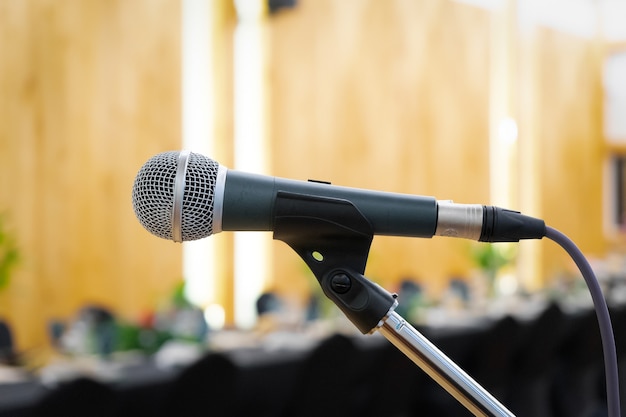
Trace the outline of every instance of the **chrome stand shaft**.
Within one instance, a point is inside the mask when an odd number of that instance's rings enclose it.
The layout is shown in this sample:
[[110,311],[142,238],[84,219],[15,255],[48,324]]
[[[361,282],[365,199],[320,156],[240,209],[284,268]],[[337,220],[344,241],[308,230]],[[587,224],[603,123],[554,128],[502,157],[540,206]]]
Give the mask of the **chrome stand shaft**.
[[392,311],[377,330],[394,345],[472,413],[476,416],[485,417],[515,417],[512,413],[508,410],[496,399],[476,382],[432,343],[394,311]]

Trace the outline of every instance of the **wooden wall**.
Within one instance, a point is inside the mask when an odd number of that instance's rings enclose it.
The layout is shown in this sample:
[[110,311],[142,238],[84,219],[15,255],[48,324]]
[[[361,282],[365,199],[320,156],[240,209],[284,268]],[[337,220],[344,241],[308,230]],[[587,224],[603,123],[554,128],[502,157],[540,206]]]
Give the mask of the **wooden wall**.
[[[495,65],[494,37],[502,36],[494,12],[449,0],[299,0],[296,7],[267,17],[267,63],[269,174],[293,178],[328,180],[341,185],[425,195],[467,203],[491,202],[489,151],[494,97],[493,68],[514,68],[500,102],[509,102],[520,127],[514,193],[520,210],[542,218],[572,236],[588,254],[602,256],[608,247],[602,234],[601,46],[600,42],[541,28],[515,37],[502,65]],[[0,294],[0,315],[13,323],[20,346],[31,347],[44,343],[47,319],[69,317],[85,302],[103,303],[126,318],[136,318],[142,311],[161,302],[181,276],[181,247],[154,237],[142,229],[131,211],[130,190],[139,165],[159,151],[181,148],[180,0],[0,0],[0,211],[6,212],[23,250],[23,261],[9,289]],[[401,277],[413,276],[434,292],[442,291],[451,275],[467,275],[471,269],[468,241],[441,238],[417,239],[375,237],[366,274],[392,290]],[[233,166],[232,11],[230,0],[215,2],[216,18],[216,160]],[[281,242],[272,242],[272,281],[267,285],[303,297],[313,281],[296,254]],[[534,285],[540,286],[554,273],[569,267],[568,259],[550,242],[539,242],[524,253]],[[232,320],[232,235],[222,234],[218,246],[222,277],[216,292]]]
[[[489,105],[488,101],[490,16],[487,11],[447,1],[397,1],[387,2],[354,0],[350,1],[300,1],[297,8],[271,18],[270,101],[273,172],[277,175],[303,179],[311,178],[325,180],[341,185],[434,196],[459,202],[489,202]],[[393,286],[403,276],[412,276],[437,289],[449,276],[468,270],[467,242],[440,238],[425,240],[375,237],[366,274]],[[276,277],[289,277],[289,281],[276,283],[286,291],[307,282],[297,283],[305,268],[285,244],[275,248]]]
[[[548,29],[542,29],[537,32],[536,45],[538,77],[534,91],[538,99],[535,105],[537,128],[536,158],[540,167],[538,192],[542,216],[547,223],[565,233],[576,242],[588,257],[603,258],[608,247],[603,225],[603,171],[606,148],[602,132],[602,70],[603,48],[598,39],[583,39],[577,36]],[[572,265],[562,250],[553,244],[543,243],[542,269],[544,281],[573,269]]]
[[[312,177],[344,185],[428,195],[460,202],[490,204],[496,198],[490,191],[491,177],[505,174],[489,171],[490,133],[494,115],[510,115],[518,121],[519,139],[513,148],[508,189],[514,208],[536,217],[572,236],[589,255],[602,257],[607,248],[602,229],[602,184],[601,79],[602,47],[600,39],[590,39],[539,27],[519,29],[516,25],[515,2],[509,2],[507,10],[495,12],[452,1],[300,1],[295,9],[270,18],[271,36],[270,69],[272,164],[274,174],[303,179]],[[430,240],[375,238],[366,274],[391,288],[404,276],[416,277],[437,294],[453,275],[467,276],[473,266],[469,256],[469,242],[439,238]],[[520,249],[522,284],[531,289],[540,289],[555,274],[572,268],[566,255],[551,242],[525,242]],[[307,271],[287,246],[275,248],[275,277],[290,277],[276,285],[288,292],[298,282],[292,278]],[[505,44],[493,41],[506,38]]]
[[181,249],[142,230],[133,213],[130,194],[134,176],[141,165],[156,152],[180,148],[180,9],[177,1],[165,0],[28,0],[1,0],[0,10],[0,211],[6,212],[22,249],[22,262],[8,290],[0,294],[0,316],[7,318],[14,327],[18,345],[25,347],[39,346],[46,341],[45,324],[52,318],[69,319],[84,303],[93,302],[108,306],[124,317],[135,318],[144,310],[163,300],[181,278]]

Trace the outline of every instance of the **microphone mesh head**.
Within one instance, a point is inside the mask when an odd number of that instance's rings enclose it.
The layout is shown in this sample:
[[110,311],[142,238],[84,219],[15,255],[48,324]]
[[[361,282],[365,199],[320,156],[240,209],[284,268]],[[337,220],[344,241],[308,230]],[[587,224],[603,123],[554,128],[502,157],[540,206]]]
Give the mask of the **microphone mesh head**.
[[[158,154],[147,161],[140,169],[135,179],[132,192],[132,202],[135,213],[142,226],[151,233],[164,239],[173,240],[172,225],[173,227],[174,188],[177,172],[177,164],[180,151],[171,151]],[[182,216],[181,229],[183,241],[200,239],[212,235],[213,229],[214,194],[219,166],[217,162],[200,154],[190,153],[185,176],[185,184],[182,205]]]

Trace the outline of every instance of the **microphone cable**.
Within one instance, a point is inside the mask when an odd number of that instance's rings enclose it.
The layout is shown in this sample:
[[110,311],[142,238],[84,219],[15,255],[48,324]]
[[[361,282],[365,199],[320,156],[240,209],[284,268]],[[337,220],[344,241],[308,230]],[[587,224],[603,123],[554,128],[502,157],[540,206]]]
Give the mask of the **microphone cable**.
[[577,266],[583,276],[591,295],[598,321],[603,352],[606,381],[607,406],[609,417],[620,417],[620,395],[616,345],[608,307],[599,283],[593,270],[584,255],[571,239],[559,231],[546,225],[546,237],[552,240],[563,248],[570,256]]

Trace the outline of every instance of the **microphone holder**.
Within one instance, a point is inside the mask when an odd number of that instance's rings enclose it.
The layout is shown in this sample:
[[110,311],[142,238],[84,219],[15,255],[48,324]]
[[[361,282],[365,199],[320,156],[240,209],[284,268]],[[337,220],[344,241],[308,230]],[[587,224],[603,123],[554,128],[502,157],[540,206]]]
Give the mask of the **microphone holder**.
[[374,233],[368,221],[350,201],[346,200],[279,191],[275,202],[274,213],[274,239],[287,243],[305,262],[317,279],[325,295],[333,301],[354,325],[365,335],[378,331],[465,407],[476,416],[494,417],[513,416],[513,414],[395,311],[397,295],[390,293],[364,276],[365,267]]

